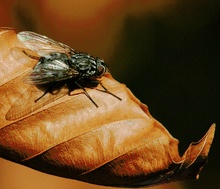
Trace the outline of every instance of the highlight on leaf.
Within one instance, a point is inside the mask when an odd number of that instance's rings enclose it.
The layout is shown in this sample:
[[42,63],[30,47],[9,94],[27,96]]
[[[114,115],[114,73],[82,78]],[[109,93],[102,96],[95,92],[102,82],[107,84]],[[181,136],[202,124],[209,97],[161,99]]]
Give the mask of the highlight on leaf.
[[[91,98],[100,106],[97,108],[89,101],[81,89],[77,89],[72,92],[75,94],[70,96],[65,93],[56,98],[56,94],[48,94],[52,100],[42,104],[38,107],[30,105],[29,108],[36,107],[24,113],[19,109],[32,104],[37,95],[32,98],[32,94],[43,93],[38,88],[25,83],[22,79],[29,68],[16,61],[11,53],[11,49],[22,48],[26,48],[17,40],[15,31],[7,28],[1,28],[0,33],[0,65],[1,63],[0,75],[3,79],[0,85],[0,121],[0,157],[24,165],[42,172],[63,177],[100,185],[122,187],[141,187],[189,179],[197,179],[200,172],[207,159],[209,151],[214,135],[215,127],[214,123],[203,138],[198,142],[191,144],[182,157],[179,156],[178,149],[178,140],[172,137],[165,127],[152,117],[148,111],[148,107],[140,102],[125,85],[121,84],[113,79],[110,74],[104,76],[100,78],[103,85],[114,94],[122,99],[121,101],[109,94],[101,92],[95,89],[86,89]],[[7,114],[10,110],[12,106],[16,106],[16,111],[11,114]],[[15,120],[6,115],[18,114]],[[99,85],[96,89],[101,89]],[[20,99],[19,103],[16,102]]]

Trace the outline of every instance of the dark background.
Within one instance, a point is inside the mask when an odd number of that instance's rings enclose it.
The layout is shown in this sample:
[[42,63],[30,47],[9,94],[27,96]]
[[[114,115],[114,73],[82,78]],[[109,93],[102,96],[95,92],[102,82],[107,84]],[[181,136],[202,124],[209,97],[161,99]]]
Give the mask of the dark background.
[[128,17],[125,21],[122,37],[113,57],[111,58],[111,62],[117,62],[114,66],[114,76],[120,81],[126,84],[137,97],[143,102],[147,104],[152,115],[166,127],[174,137],[179,139],[180,143],[180,151],[183,153],[191,141],[197,141],[207,130],[212,123],[217,123],[215,139],[209,155],[209,162],[204,168],[200,176],[200,181],[195,181],[185,182],[186,189],[204,188],[215,189],[220,188],[219,176],[220,164],[219,165],[220,155],[219,144],[220,134],[218,126],[220,122],[220,26],[220,1],[199,1],[199,3],[187,1],[180,1],[176,6],[171,8],[160,14],[147,13],[138,18]]
[[[220,188],[219,177],[219,164],[220,150],[218,149],[220,134],[218,127],[220,120],[220,75],[220,0],[198,1],[181,0],[179,1],[168,1],[165,3],[162,1],[136,1],[136,4],[132,4],[131,1],[121,1],[115,2],[115,5],[101,13],[95,18],[101,20],[100,23],[94,19],[85,24],[85,28],[78,22],[85,22],[85,18],[71,13],[64,24],[64,20],[56,20],[53,14],[57,14],[57,18],[62,18],[62,12],[38,11],[43,10],[41,6],[36,8],[36,1],[23,1],[23,5],[20,1],[13,1],[13,3],[0,3],[2,7],[0,25],[16,27],[17,31],[24,30],[30,30],[41,33],[68,44],[79,50],[83,50],[97,56],[103,57],[109,65],[111,72],[115,79],[127,85],[135,95],[139,99],[148,106],[152,116],[162,123],[175,138],[179,139],[180,143],[180,153],[183,153],[192,141],[198,141],[206,132],[212,123],[217,123],[217,129],[214,141],[209,156],[209,162],[204,168],[198,181],[188,181],[183,184],[185,189],[205,188],[214,189]],[[42,15],[45,14],[45,21]],[[81,7],[83,11],[86,7]],[[54,1],[55,4],[60,1]],[[69,35],[72,31],[73,35]]]
[[[219,134],[218,125],[220,121],[219,111],[220,103],[220,12],[216,5],[212,10],[208,10],[205,6],[199,10],[195,7],[183,3],[177,6],[177,10],[173,10],[166,15],[159,17],[156,15],[145,15],[140,18],[127,18],[125,22],[124,32],[121,40],[115,51],[115,55],[111,59],[112,62],[117,62],[113,71],[116,78],[126,84],[137,97],[143,102],[147,104],[152,115],[158,120],[165,125],[172,135],[180,140],[180,148],[182,152],[186,149],[190,142],[200,139],[212,123],[217,123],[217,130],[212,148],[210,153],[209,162],[201,174],[200,181],[186,183],[187,189],[204,188],[215,189],[220,188],[219,180],[218,182],[220,165],[219,166],[220,151],[218,147],[219,143]],[[193,18],[193,12],[196,12],[197,18]]]

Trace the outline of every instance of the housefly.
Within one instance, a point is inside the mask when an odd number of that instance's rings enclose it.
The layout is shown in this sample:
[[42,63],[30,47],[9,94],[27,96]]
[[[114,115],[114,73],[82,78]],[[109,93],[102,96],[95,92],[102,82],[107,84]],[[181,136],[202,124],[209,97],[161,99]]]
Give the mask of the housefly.
[[[98,106],[96,103],[87,92],[85,88],[96,88],[99,84],[103,89],[101,91],[109,94],[120,100],[120,98],[109,91],[104,87],[100,80],[100,78],[109,72],[105,62],[100,58],[96,58],[86,53],[78,52],[66,45],[42,35],[28,31],[24,31],[17,34],[18,39],[28,48],[15,47],[11,49],[11,53],[14,58],[26,65],[31,61],[38,62],[24,78],[24,81],[31,85],[28,89],[31,94],[31,96],[24,93],[14,103],[6,115],[6,119],[11,120],[15,120],[27,115],[60,97],[70,93],[75,89],[82,89],[82,91],[97,108]],[[28,99],[28,105],[23,103]]]

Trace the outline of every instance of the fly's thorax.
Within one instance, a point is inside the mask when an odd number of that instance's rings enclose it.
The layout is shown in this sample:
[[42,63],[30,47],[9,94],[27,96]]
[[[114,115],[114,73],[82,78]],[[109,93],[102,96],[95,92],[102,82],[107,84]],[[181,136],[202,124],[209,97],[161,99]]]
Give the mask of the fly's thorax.
[[91,77],[97,78],[101,77],[105,72],[106,70],[106,66],[103,60],[99,58],[95,58],[89,55],[90,54],[82,53],[78,53],[71,55],[71,59],[72,63],[76,66],[78,72],[80,73],[81,77],[86,78],[93,78]]

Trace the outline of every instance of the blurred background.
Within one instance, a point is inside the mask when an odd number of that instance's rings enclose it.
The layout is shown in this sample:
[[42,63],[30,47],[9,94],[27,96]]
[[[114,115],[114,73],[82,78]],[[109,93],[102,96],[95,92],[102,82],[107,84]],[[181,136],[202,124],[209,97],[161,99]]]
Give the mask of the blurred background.
[[[220,143],[219,138],[220,108],[220,26],[220,0],[202,0],[198,1],[182,0],[135,0],[90,0],[12,0],[8,1],[0,0],[0,27],[15,27],[18,32],[24,30],[31,30],[67,44],[79,51],[84,51],[94,56],[102,57],[107,62],[114,78],[127,86],[143,103],[147,104],[152,115],[166,127],[172,135],[180,141],[180,153],[182,154],[192,141],[198,141],[206,132],[211,124],[215,122],[217,126],[217,130],[212,148],[209,155],[209,162],[202,171],[199,180],[162,185],[151,189],[215,189],[220,188],[219,176],[220,165],[218,161],[220,156],[220,151],[217,147]],[[87,188],[96,189],[105,187],[97,186],[44,174],[2,159],[0,159],[0,189],[39,188],[68,189],[73,188],[82,189]]]

